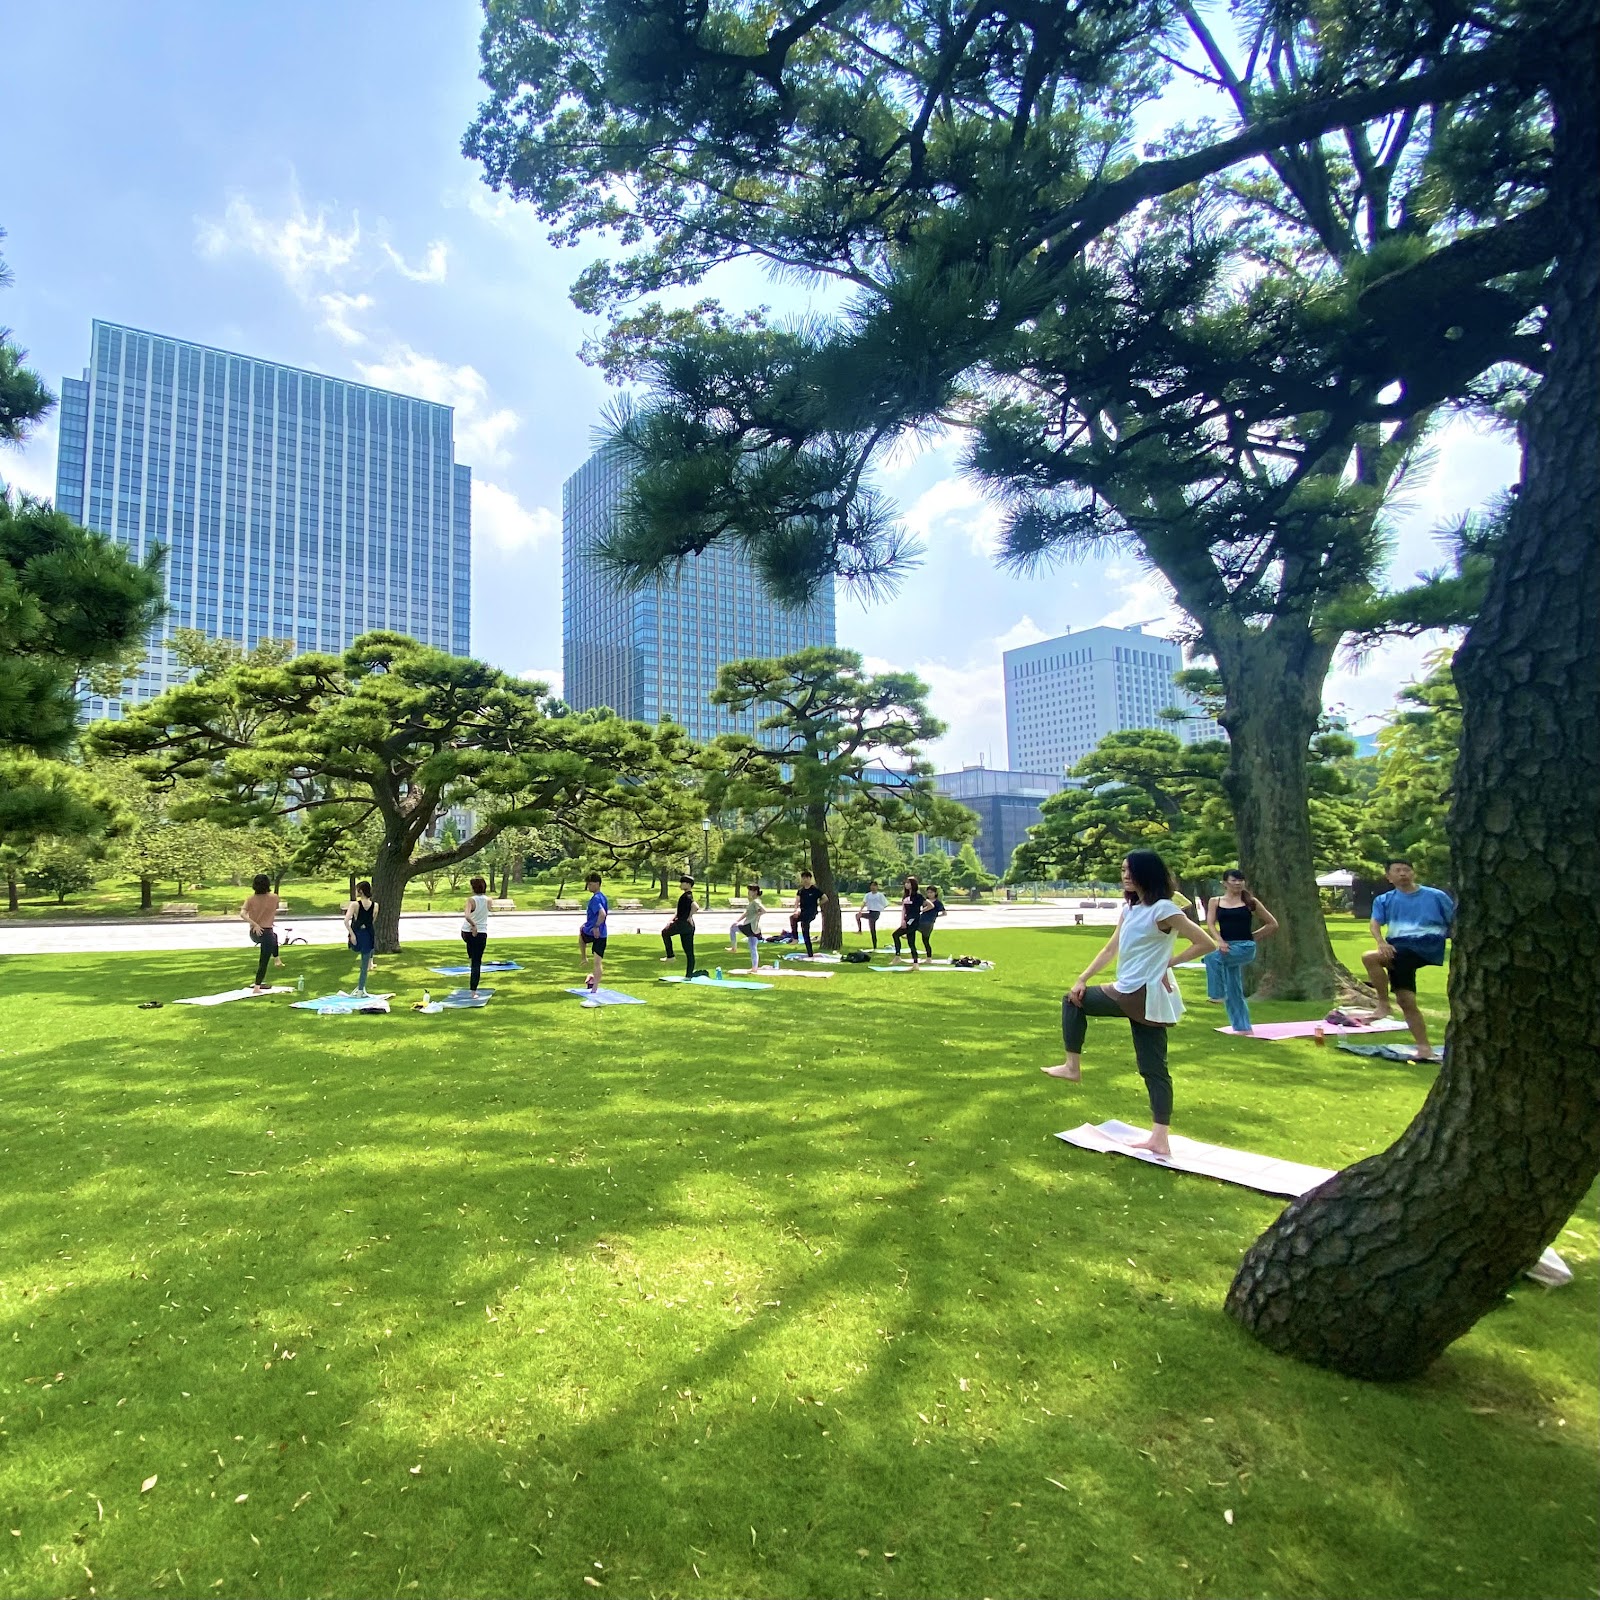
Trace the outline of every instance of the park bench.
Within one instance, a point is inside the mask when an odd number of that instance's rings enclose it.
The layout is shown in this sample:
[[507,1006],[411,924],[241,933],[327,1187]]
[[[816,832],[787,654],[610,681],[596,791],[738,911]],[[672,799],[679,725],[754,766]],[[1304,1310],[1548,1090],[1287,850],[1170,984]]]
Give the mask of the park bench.
[[490,910],[497,912],[516,911],[516,904],[514,899],[504,898],[502,899],[491,899],[490,904]]
[[200,908],[197,903],[183,902],[164,903],[160,909],[161,916],[180,918],[198,917]]
[[639,911],[643,909],[643,903],[637,899],[624,899],[619,902],[619,909],[625,911]]
[[575,911],[584,909],[583,903],[578,901],[565,899],[559,899],[554,902],[554,909],[558,911]]

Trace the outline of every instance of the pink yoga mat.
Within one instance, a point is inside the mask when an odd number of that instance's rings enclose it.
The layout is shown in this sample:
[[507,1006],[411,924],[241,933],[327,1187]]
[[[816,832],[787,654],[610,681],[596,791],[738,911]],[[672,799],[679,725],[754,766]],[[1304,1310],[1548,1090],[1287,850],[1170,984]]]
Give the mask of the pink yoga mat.
[[[1319,1028],[1328,1036],[1394,1032],[1406,1030],[1407,1024],[1399,1019],[1392,1018],[1356,1026],[1312,1020],[1256,1024],[1250,1037],[1275,1041],[1313,1036]],[[1215,1030],[1233,1036],[1242,1036],[1228,1025]]]

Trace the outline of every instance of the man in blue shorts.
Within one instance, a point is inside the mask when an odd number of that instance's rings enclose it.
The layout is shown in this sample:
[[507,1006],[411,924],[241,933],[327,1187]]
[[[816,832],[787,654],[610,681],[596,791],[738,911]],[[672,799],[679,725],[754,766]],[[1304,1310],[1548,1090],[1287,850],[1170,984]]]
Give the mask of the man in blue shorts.
[[1411,862],[1398,858],[1387,863],[1385,876],[1392,887],[1374,900],[1370,927],[1378,948],[1363,955],[1364,966],[1378,998],[1373,1021],[1390,1016],[1389,993],[1391,989],[1416,1043],[1418,1061],[1435,1061],[1416,995],[1416,974],[1421,967],[1443,965],[1447,938],[1452,937],[1456,908],[1451,896],[1438,889],[1418,884]]
[[598,989],[603,970],[603,960],[607,945],[608,899],[601,890],[602,876],[596,872],[586,876],[586,887],[590,894],[585,913],[585,918],[580,934],[580,952],[592,950],[594,964],[585,985],[592,993]]

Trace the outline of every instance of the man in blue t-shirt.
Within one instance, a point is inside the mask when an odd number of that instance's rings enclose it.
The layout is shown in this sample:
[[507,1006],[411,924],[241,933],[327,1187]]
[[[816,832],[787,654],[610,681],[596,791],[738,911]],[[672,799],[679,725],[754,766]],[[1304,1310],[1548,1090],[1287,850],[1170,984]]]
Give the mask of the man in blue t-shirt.
[[1378,998],[1373,1020],[1389,1017],[1389,993],[1391,989],[1416,1043],[1418,1061],[1435,1060],[1416,996],[1416,974],[1421,967],[1444,964],[1446,940],[1453,935],[1456,906],[1449,895],[1438,889],[1418,884],[1411,862],[1397,858],[1387,863],[1385,876],[1392,887],[1374,900],[1370,927],[1378,948],[1363,955],[1364,966]]
[[601,874],[591,872],[586,879],[586,887],[589,893],[584,922],[580,931],[580,952],[587,953],[591,948],[593,953],[592,971],[585,985],[591,992],[598,991],[603,971],[603,960],[607,946],[608,899],[601,890]]

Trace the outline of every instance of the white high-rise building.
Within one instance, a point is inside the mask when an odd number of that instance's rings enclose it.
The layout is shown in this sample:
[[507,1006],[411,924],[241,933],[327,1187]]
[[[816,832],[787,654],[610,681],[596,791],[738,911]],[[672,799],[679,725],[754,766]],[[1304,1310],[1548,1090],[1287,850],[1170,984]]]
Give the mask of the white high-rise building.
[[[1192,697],[1174,685],[1174,676],[1183,666],[1182,648],[1174,642],[1145,634],[1142,630],[1096,627],[1006,651],[1003,658],[1009,765],[1033,773],[1066,773],[1109,732],[1148,728],[1172,732],[1185,743],[1196,744],[1226,737],[1221,727],[1201,711]],[[1184,722],[1166,721],[1160,713],[1175,708],[1186,713]]]

